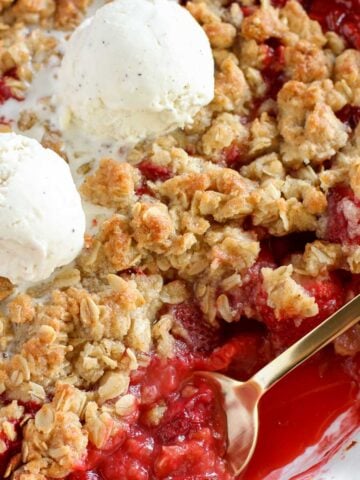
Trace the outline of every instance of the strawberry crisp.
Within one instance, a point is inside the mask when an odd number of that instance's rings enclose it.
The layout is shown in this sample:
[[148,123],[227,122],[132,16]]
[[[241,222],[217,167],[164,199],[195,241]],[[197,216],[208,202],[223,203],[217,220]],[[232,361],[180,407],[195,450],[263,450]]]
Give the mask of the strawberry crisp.
[[[0,477],[15,480],[173,480],[234,479],[225,462],[226,428],[218,392],[201,378],[188,380],[193,370],[217,370],[244,380],[360,292],[360,8],[357,1],[293,0],[193,0],[181,2],[203,28],[210,41],[215,63],[215,98],[196,115],[193,124],[156,139],[140,143],[126,153],[123,163],[109,156],[81,165],[79,190],[85,202],[107,212],[86,235],[85,246],[73,265],[59,269],[49,281],[19,290],[8,280],[0,277]],[[41,143],[67,159],[66,138],[26,102],[33,79],[62,58],[62,41],[82,20],[90,7],[88,0],[0,0],[0,131],[32,132],[42,128]],[[360,326],[356,326],[336,340],[333,347],[340,361],[360,352]],[[20,114],[15,121],[5,113],[7,104],[16,104]],[[51,113],[51,99],[44,95],[39,101]]]

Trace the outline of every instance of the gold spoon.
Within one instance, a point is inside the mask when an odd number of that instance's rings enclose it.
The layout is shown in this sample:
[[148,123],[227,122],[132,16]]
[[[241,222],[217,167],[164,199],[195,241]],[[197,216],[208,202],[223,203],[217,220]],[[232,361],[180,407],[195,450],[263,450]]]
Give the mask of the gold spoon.
[[223,395],[224,401],[223,407],[227,418],[228,445],[226,459],[234,474],[238,475],[246,466],[252,457],[257,442],[259,425],[258,404],[262,395],[287,374],[360,320],[360,294],[326,320],[264,367],[246,382],[240,382],[221,374],[209,372],[200,372],[196,373],[214,381],[218,384]]

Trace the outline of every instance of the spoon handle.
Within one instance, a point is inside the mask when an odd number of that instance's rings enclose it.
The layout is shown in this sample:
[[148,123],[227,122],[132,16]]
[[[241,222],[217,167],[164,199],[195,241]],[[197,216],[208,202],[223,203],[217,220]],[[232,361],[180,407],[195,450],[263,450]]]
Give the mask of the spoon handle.
[[260,385],[265,392],[268,389],[292,370],[332,341],[360,320],[360,294],[359,294],[339,310],[333,314],[317,327],[286,350],[276,358],[264,367],[252,377],[252,381],[254,381]]

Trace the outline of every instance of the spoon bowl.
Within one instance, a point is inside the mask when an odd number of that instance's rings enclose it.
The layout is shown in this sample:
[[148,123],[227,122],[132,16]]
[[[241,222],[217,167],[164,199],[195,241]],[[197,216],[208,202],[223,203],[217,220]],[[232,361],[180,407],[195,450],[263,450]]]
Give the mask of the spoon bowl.
[[259,426],[258,404],[263,394],[288,373],[314,354],[360,320],[360,295],[358,295],[317,327],[286,350],[259,371],[249,380],[245,382],[240,382],[222,374],[210,372],[197,372],[196,375],[201,375],[217,385],[223,398],[223,406],[227,421],[227,446],[226,459],[234,475],[238,475],[248,464],[254,452],[257,442]]
[[228,464],[234,474],[238,474],[249,462],[253,454],[257,441],[259,425],[258,407],[258,403],[261,397],[264,392],[261,386],[253,380],[246,382],[235,381],[224,375],[216,373],[201,372],[201,375],[206,377],[215,382],[223,395],[223,407],[226,413],[227,423],[228,446],[226,456]]

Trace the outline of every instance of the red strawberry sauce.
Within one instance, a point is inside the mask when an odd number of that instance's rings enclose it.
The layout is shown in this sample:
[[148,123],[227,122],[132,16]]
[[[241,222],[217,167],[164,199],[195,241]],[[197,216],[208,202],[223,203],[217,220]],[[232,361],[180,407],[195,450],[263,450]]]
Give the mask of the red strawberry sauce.
[[14,96],[12,92],[10,87],[7,85],[6,80],[10,78],[13,78],[18,79],[16,69],[13,68],[4,73],[0,78],[0,105],[2,104],[11,98],[21,101],[23,99],[22,98]]

